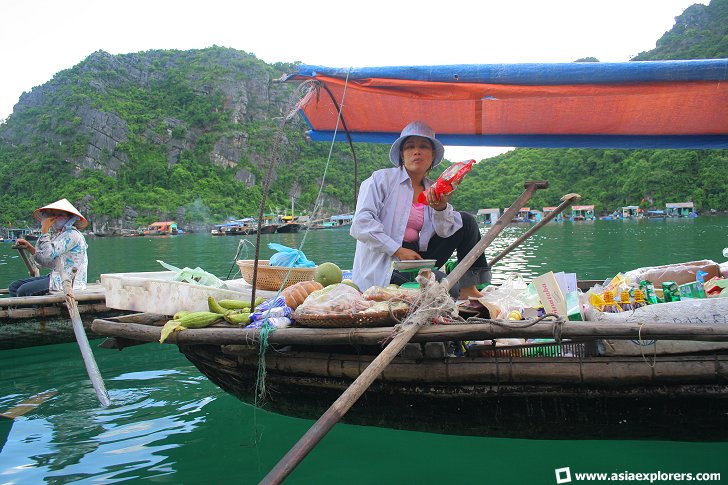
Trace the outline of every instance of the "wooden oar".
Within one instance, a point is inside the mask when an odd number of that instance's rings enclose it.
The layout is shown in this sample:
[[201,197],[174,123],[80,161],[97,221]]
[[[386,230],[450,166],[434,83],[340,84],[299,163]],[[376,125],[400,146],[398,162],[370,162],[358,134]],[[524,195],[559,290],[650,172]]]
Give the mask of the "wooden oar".
[[105,407],[111,404],[105,385],[99,371],[86,335],[72,290],[73,282],[77,270],[73,267],[73,273],[70,279],[64,276],[63,285],[66,297],[66,303],[73,326],[74,333],[81,352],[84,363],[88,374],[101,405]]
[[559,214],[573,203],[581,198],[580,194],[570,193],[561,198],[562,203],[540,221],[523,234],[499,254],[489,262],[489,266],[491,267],[510,252],[517,247],[524,241],[529,238],[542,227],[547,223],[554,219]]
[[24,247],[13,245],[12,248],[17,249],[27,268],[31,277],[37,277],[41,274],[36,264],[32,262],[26,253],[26,249]]
[[[260,484],[279,484],[285,479],[326,434],[346,413],[368,388],[390,362],[421,328],[416,325],[405,325],[404,330],[397,334],[387,346],[366,368],[357,378],[262,480]],[[525,183],[526,189],[488,232],[458,265],[452,273],[440,283],[448,291],[484,250],[516,215],[537,189],[548,187],[548,183],[544,181]],[[454,276],[456,270],[460,270],[458,275]]]
[[46,392],[39,393],[12,407],[0,415],[0,417],[11,419],[15,419],[31,411],[58,393],[55,391],[44,391]]

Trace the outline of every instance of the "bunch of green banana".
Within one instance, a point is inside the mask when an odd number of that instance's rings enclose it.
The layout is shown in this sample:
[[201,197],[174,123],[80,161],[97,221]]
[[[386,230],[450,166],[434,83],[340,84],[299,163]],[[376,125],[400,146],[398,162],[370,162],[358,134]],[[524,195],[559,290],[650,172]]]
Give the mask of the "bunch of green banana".
[[[208,307],[210,311],[221,315],[228,323],[240,325],[244,325],[250,323],[250,315],[252,312],[249,301],[224,299],[217,301],[211,296],[208,296]],[[253,308],[266,300],[261,297],[255,299]]]
[[160,339],[160,343],[163,343],[172,332],[193,328],[203,328],[208,326],[223,318],[222,314],[211,312],[206,312],[178,312],[173,318],[173,319],[167,322],[162,329]]

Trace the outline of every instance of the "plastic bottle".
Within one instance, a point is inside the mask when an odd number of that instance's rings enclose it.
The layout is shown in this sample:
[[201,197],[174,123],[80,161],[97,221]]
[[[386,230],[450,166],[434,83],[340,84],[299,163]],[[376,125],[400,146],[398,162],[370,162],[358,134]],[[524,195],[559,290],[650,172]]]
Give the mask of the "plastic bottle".
[[633,310],[647,305],[644,295],[643,291],[637,288],[634,292],[634,303],[632,304],[632,308]]
[[634,307],[630,299],[629,291],[622,291],[621,294],[619,305],[622,309],[622,311],[630,311],[634,309]]
[[707,296],[704,289],[704,277],[708,275],[708,273],[703,271],[698,271],[696,275],[696,280],[699,284],[698,292],[699,294],[699,298],[706,298]]
[[605,313],[618,313],[622,310],[620,308],[614,300],[613,295],[611,291],[605,291],[602,296],[605,303],[602,311]]

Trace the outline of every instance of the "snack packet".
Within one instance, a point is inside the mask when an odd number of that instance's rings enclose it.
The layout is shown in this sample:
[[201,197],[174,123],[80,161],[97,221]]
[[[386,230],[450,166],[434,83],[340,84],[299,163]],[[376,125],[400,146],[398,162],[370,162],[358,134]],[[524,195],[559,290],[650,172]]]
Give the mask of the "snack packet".
[[419,195],[417,201],[423,204],[427,202],[426,195],[427,192],[434,192],[438,201],[444,195],[452,193],[459,184],[466,174],[470,171],[476,160],[471,160],[455,163],[445,170],[430,187]]

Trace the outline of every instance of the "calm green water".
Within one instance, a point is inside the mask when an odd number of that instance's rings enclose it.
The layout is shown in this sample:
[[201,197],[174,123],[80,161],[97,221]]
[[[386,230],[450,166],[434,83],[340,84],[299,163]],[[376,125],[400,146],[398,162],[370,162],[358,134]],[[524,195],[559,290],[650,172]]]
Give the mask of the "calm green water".
[[[173,346],[148,344],[119,351],[95,349],[95,355],[114,405],[107,409],[100,408],[87,378],[78,349],[72,344],[0,352],[0,412],[38,393],[54,389],[58,394],[34,410],[13,422],[0,420],[0,443],[8,435],[0,453],[0,483],[42,483],[150,481],[166,483],[256,483],[314,422],[267,413],[244,404],[209,383]],[[720,472],[728,478],[728,443],[700,443],[640,441],[549,441],[460,437],[338,424],[291,475],[287,483],[457,483],[556,483],[554,469],[569,466],[573,472]],[[494,268],[497,280],[514,270],[529,278],[550,270],[576,272],[581,279],[600,279],[635,267],[707,258],[723,262],[722,249],[728,245],[728,217],[705,217],[691,220],[573,223],[551,224]],[[157,259],[179,266],[199,266],[221,277],[227,277],[240,239],[193,234],[170,238],[103,238],[90,240],[90,280],[105,272],[158,271]],[[331,261],[348,268],[352,264],[354,244],[345,229],[309,232],[303,250],[314,262]],[[0,244],[0,287],[26,273],[23,264],[9,244]],[[527,228],[522,226],[509,229],[501,240],[486,252],[491,258]],[[297,247],[304,234],[263,236],[263,240]],[[240,258],[252,257],[253,252],[242,247]],[[260,256],[266,258],[272,253],[266,246]]]

